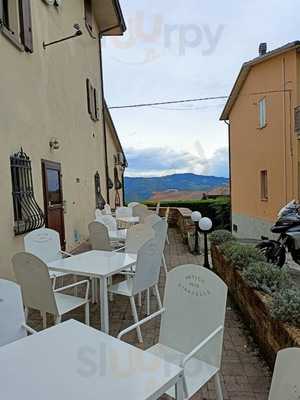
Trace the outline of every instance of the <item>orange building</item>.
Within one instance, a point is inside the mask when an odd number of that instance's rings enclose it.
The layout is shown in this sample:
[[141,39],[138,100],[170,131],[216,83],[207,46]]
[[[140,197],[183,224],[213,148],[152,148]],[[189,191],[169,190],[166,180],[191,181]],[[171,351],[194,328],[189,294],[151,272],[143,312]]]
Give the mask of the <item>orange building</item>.
[[243,64],[220,119],[227,122],[229,130],[229,139],[233,230],[239,238],[258,238],[262,235],[267,235],[277,216],[279,209],[289,201],[300,198],[300,107],[300,41],[288,44],[275,50],[268,52],[265,43],[260,44],[259,57]]

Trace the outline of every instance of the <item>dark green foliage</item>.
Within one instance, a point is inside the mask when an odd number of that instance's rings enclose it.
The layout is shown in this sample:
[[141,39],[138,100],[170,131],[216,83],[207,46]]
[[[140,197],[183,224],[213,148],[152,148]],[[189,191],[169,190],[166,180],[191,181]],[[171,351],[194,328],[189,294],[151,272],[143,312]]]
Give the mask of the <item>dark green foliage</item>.
[[280,268],[272,264],[265,262],[257,262],[251,264],[245,269],[243,270],[242,274],[250,286],[265,293],[270,294],[278,292],[281,288],[287,288],[292,286],[292,282],[289,274],[287,268]]
[[231,262],[234,267],[240,270],[244,269],[254,262],[265,261],[264,256],[259,253],[257,249],[253,246],[247,245],[242,245],[237,242],[227,242],[221,245],[221,250],[227,260]]
[[291,288],[289,289],[283,289],[278,293],[274,295],[273,299],[271,312],[273,317],[278,320],[289,323],[295,326],[300,328],[300,289],[296,288]]
[[[160,202],[161,207],[187,208],[193,211],[199,211],[203,216],[208,217],[213,221],[213,225],[214,229],[218,229],[231,230],[231,225],[230,198],[226,197],[220,197],[220,198],[204,200],[177,201]],[[157,203],[153,202],[143,202],[150,207],[155,207]]]
[[228,242],[236,241],[236,239],[232,234],[230,231],[221,229],[222,230],[216,230],[209,235],[209,239],[212,245],[214,245],[218,246]]

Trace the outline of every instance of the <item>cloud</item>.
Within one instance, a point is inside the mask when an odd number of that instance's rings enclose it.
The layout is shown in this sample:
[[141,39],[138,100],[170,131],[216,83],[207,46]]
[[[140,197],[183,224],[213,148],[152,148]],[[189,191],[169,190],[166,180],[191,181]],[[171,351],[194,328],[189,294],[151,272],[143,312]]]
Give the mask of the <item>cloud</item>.
[[196,143],[196,148],[199,155],[195,155],[187,151],[178,151],[171,148],[155,147],[144,148],[144,149],[129,148],[125,150],[126,156],[130,167],[126,171],[126,176],[159,176],[177,173],[184,173],[188,172],[198,174],[221,176],[228,177],[228,150],[225,148],[221,148],[216,151],[211,158],[206,158],[205,153],[200,143]]

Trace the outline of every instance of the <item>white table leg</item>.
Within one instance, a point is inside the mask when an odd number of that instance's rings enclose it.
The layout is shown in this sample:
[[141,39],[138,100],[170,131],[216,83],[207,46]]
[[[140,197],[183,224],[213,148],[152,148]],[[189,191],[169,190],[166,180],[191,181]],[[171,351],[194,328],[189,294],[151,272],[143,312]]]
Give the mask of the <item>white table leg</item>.
[[107,282],[107,278],[105,277],[101,277],[100,280],[100,308],[101,326],[101,330],[106,333],[109,334],[109,318],[108,303]]
[[178,400],[184,400],[184,391],[183,376],[180,376],[176,384],[175,389],[175,399]]

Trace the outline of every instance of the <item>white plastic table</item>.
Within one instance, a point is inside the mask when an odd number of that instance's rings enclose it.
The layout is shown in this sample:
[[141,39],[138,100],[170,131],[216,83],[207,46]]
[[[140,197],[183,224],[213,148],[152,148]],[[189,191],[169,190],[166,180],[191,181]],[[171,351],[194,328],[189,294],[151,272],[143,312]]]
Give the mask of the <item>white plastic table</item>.
[[92,328],[73,320],[63,323],[0,348],[0,362],[1,368],[0,381],[1,399],[10,400],[28,399],[37,400],[65,400],[69,399],[76,400],[118,400],[122,399],[139,400],[156,400],[167,390],[175,385],[177,389],[177,400],[183,400],[182,370],[178,366],[166,362],[147,352],[141,350]]
[[132,266],[136,263],[137,255],[133,254],[113,252],[103,251],[96,251],[94,250],[70,257],[61,259],[47,264],[49,268],[54,271],[58,271],[76,275],[80,275],[99,279],[100,283],[100,308],[101,330],[109,334],[109,316],[108,305],[107,282],[107,278],[117,273]]

